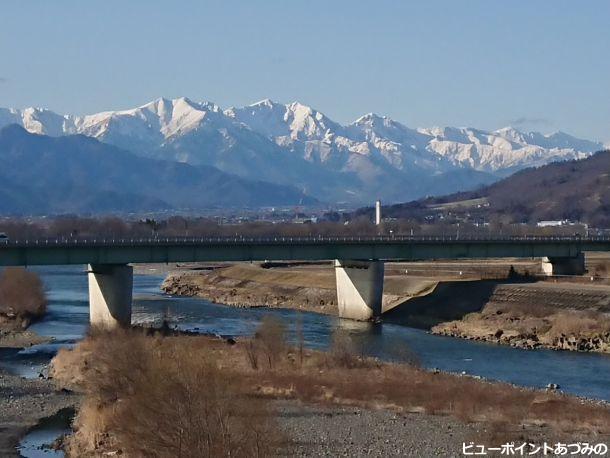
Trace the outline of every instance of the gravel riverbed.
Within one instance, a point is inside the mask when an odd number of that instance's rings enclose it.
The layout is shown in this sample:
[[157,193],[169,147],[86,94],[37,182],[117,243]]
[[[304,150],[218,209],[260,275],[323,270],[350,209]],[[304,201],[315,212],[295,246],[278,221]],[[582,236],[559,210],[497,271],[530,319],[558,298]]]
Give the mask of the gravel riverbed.
[[481,436],[481,425],[460,423],[448,417],[421,414],[399,413],[386,410],[372,410],[353,407],[303,405],[294,401],[279,401],[275,404],[279,414],[278,421],[280,428],[291,442],[285,451],[285,456],[402,456],[417,457],[432,456],[455,457],[462,456],[462,444]]
[[[5,370],[0,368],[0,457],[19,457],[16,447],[23,436],[42,419],[53,415],[63,408],[74,406],[80,400],[78,396],[70,392],[58,390],[51,380],[42,378],[28,379],[12,374]],[[30,331],[5,331],[0,339],[0,347],[9,348],[21,348],[48,341],[48,339],[43,338]]]
[[74,406],[78,400],[78,396],[70,392],[58,391],[50,380],[38,379],[27,379],[4,372],[0,374],[0,457],[19,456],[16,447],[20,439],[43,418],[53,415],[63,408]]

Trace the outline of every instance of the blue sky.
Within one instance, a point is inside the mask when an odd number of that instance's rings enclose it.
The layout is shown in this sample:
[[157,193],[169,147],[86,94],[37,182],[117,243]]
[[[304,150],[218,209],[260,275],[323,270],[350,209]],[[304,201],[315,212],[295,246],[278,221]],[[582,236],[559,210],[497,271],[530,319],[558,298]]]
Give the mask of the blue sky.
[[245,105],[267,97],[281,102],[300,101],[322,111],[339,122],[349,122],[367,112],[383,113],[412,127],[439,125],[470,126],[493,130],[507,125],[546,132],[560,130],[604,142],[610,139],[610,2],[603,0],[572,1],[560,0],[333,1],[329,0],[285,1],[276,0],[170,1],[142,0],[0,0],[0,106],[44,106],[60,112],[79,114],[137,106],[160,96],[186,96],[195,100],[211,100],[224,107]]

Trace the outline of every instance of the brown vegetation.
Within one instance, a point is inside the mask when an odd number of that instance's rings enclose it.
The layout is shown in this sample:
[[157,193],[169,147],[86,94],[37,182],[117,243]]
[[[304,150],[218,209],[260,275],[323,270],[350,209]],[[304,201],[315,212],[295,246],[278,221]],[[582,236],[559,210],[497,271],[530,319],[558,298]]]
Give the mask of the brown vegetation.
[[96,332],[82,343],[79,358],[74,358],[76,353],[67,351],[61,353],[54,365],[55,377],[64,383],[72,384],[71,377],[77,367],[75,382],[87,395],[75,421],[76,433],[69,439],[68,456],[90,456],[102,451],[123,453],[130,456],[171,457],[192,457],[233,456],[237,457],[268,456],[277,446],[281,438],[275,430],[271,414],[264,401],[246,393],[239,379],[229,370],[221,369],[216,353],[207,351],[205,340],[194,338],[154,338],[132,331]]
[[593,269],[593,277],[597,279],[606,280],[606,283],[610,283],[610,261],[603,261],[595,265]]
[[[610,434],[610,408],[556,393],[522,389],[500,383],[490,383],[472,378],[422,370],[414,366],[389,364],[355,355],[348,334],[339,332],[329,354],[304,349],[300,361],[298,348],[289,347],[282,341],[283,327],[276,322],[267,321],[263,324],[253,340],[230,345],[221,340],[204,337],[146,337],[134,331],[94,335],[83,342],[74,350],[62,350],[54,362],[54,376],[62,385],[74,383],[86,392],[86,399],[76,419],[77,432],[70,441],[70,456],[86,456],[91,453],[120,451],[130,456],[262,456],[281,446],[281,440],[265,399],[289,398],[312,403],[348,405],[453,416],[465,422],[483,422],[494,438],[516,431],[520,434],[543,426],[558,437],[570,433],[571,439]],[[262,363],[252,364],[253,358]]]
[[286,347],[285,326],[283,322],[274,317],[266,316],[263,319],[254,337],[255,349],[258,348],[263,354],[269,369],[273,369],[279,361],[281,357],[286,351]]
[[43,284],[39,277],[36,273],[28,271],[22,268],[10,267],[3,270],[0,274],[0,324],[7,324],[15,326],[26,327],[34,320],[42,316],[46,310],[46,297]]
[[530,348],[542,347],[571,350],[603,352],[610,353],[610,315],[596,310],[571,310],[536,304],[510,303],[500,303],[490,302],[481,311],[469,314],[460,320],[442,323],[431,329],[434,333],[495,342]]

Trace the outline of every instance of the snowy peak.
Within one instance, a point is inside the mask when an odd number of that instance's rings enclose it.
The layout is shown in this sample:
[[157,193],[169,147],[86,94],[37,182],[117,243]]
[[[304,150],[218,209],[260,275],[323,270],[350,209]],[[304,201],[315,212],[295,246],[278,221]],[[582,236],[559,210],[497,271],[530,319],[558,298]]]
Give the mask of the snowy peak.
[[183,97],[175,99],[160,98],[134,109],[104,112],[79,118],[76,122],[76,128],[77,132],[128,148],[130,143],[111,139],[129,137],[137,138],[144,141],[148,139],[164,140],[187,133],[203,124],[210,117],[222,117],[221,107],[209,102],[197,103]]
[[356,127],[362,130],[372,132],[390,134],[393,132],[408,133],[412,134],[417,132],[416,131],[388,117],[378,115],[374,113],[369,113],[362,116],[348,126],[351,127]]
[[266,99],[251,105],[241,108],[231,108],[225,111],[226,115],[235,120],[268,137],[291,142],[295,141],[322,140],[330,133],[335,133],[341,129],[340,125],[331,120],[322,113],[310,107],[299,102],[294,102],[284,105]]
[[521,168],[541,165],[554,161],[583,158],[590,154],[603,148],[603,144],[580,139],[564,134],[552,134],[546,135],[536,132],[525,133],[511,127],[507,127],[491,132],[470,128],[437,128],[419,129],[419,133],[431,136],[427,149],[436,152],[452,162],[456,166],[472,168],[476,170],[497,173],[505,175]]
[[341,129],[340,125],[331,120],[322,113],[298,102],[294,102],[286,106],[287,110],[284,120],[290,123],[291,138],[295,139],[310,140],[315,139],[320,140],[325,138],[330,134],[338,133]]
[[385,124],[393,122],[391,119],[385,116],[381,116],[375,113],[370,112],[362,116],[352,123],[352,125],[367,126],[373,127],[373,126],[381,124]]
[[353,132],[355,131],[366,132],[370,134],[374,133],[383,136],[391,136],[390,132],[404,131],[409,129],[407,127],[385,116],[380,116],[374,113],[369,113],[362,116],[348,126]]
[[31,133],[55,136],[63,135],[65,132],[73,130],[73,123],[71,118],[67,116],[62,116],[47,109],[30,107],[23,110],[9,109],[0,109],[0,127],[15,123],[23,127]]
[[[444,193],[478,185],[475,179],[494,179],[525,167],[541,165],[553,161],[582,158],[603,148],[602,144],[576,138],[560,131],[546,135],[534,132],[523,132],[511,127],[490,131],[467,127],[437,127],[413,129],[385,116],[370,112],[344,127],[313,107],[297,102],[285,104],[265,99],[248,106],[223,110],[212,102],[197,102],[183,97],[174,99],[160,98],[136,108],[104,112],[80,117],[60,115],[46,109],[28,108],[23,110],[0,109],[0,127],[14,123],[22,126],[30,132],[55,136],[78,133],[93,137],[143,156],[166,159],[198,165],[213,165],[224,171],[247,177],[282,183],[298,184],[303,189],[320,189],[331,181],[348,196],[390,195],[414,198],[419,193]],[[465,178],[450,189],[438,189],[439,177],[446,173]]]
[[548,149],[564,149],[585,152],[592,152],[600,149],[604,146],[600,143],[579,139],[566,133],[559,131],[548,134],[542,134],[538,132],[522,132],[512,127],[507,127],[494,131],[493,134],[523,146],[533,145]]
[[[362,141],[371,142],[382,150],[389,148],[393,149],[397,149],[408,154],[413,154],[414,151],[424,151],[430,137],[406,126],[388,117],[378,115],[374,113],[369,113],[359,118],[348,126],[350,132],[354,137],[358,138]],[[389,145],[390,141],[393,145]],[[436,158],[429,158],[433,160]]]
[[265,99],[254,104],[241,108],[232,107],[223,112],[227,117],[237,122],[242,123],[254,130],[268,137],[276,137],[290,134],[285,124],[284,117],[286,110],[285,105],[279,104],[274,102],[269,99]]
[[502,128],[495,131],[493,132],[499,135],[507,138],[512,137],[516,139],[519,139],[523,140],[523,133],[516,129],[511,126],[507,126],[507,127]]
[[269,109],[273,109],[277,107],[282,106],[281,104],[275,102],[268,98],[261,100],[250,105],[248,105],[248,107],[257,108]]

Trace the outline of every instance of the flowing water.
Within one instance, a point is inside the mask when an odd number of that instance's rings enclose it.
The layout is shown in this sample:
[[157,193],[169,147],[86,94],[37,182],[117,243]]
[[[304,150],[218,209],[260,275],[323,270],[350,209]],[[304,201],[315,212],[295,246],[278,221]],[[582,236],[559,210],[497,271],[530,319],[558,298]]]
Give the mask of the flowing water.
[[[382,359],[398,361],[415,358],[425,367],[480,376],[528,387],[543,388],[549,383],[556,383],[567,393],[610,401],[610,356],[538,349],[526,350],[429,334],[425,331],[392,324],[374,324],[355,322],[334,317],[296,311],[261,308],[237,308],[219,305],[200,299],[171,297],[162,294],[159,289],[163,277],[134,275],[133,323],[160,324],[164,319],[179,329],[235,337],[252,335],[263,316],[272,315],[283,320],[288,325],[290,339],[294,340],[297,323],[301,327],[306,347],[320,349],[328,348],[336,329],[341,328],[348,332],[359,352]],[[15,373],[28,377],[38,376],[60,347],[72,345],[82,337],[88,328],[88,286],[84,267],[60,266],[35,268],[45,283],[49,300],[48,312],[42,321],[31,326],[38,334],[55,338],[52,344],[37,345],[21,351],[5,352],[0,360],[0,365]],[[35,430],[24,441],[30,439]]]

